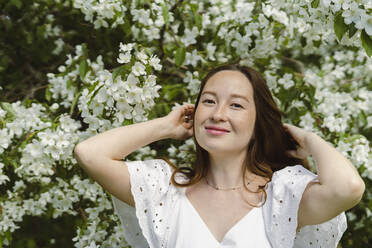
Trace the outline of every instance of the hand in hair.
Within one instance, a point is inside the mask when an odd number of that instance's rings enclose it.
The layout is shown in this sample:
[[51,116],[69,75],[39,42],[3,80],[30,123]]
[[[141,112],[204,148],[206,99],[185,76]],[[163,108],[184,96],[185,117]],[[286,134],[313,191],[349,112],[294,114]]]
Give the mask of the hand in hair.
[[171,133],[170,138],[180,140],[184,140],[190,138],[193,134],[193,121],[194,105],[192,104],[184,104],[186,105],[179,106],[172,111],[166,116],[164,117],[167,121],[168,124],[169,122]]
[[287,155],[291,156],[296,158],[303,159],[307,157],[311,154],[309,150],[306,146],[306,141],[313,133],[307,131],[303,129],[290,124],[284,123],[283,122],[283,126],[286,131],[292,136],[294,140],[296,140],[299,145],[296,150],[290,150],[286,151]]

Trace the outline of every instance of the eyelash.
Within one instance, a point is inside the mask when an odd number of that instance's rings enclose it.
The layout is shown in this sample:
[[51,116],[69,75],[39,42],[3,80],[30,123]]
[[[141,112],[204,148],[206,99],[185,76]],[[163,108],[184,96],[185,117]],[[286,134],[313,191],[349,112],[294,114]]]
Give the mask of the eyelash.
[[[239,108],[243,108],[242,105],[235,103],[233,103],[233,105],[237,105]],[[206,99],[202,101],[203,103],[207,101],[214,101],[210,99]]]

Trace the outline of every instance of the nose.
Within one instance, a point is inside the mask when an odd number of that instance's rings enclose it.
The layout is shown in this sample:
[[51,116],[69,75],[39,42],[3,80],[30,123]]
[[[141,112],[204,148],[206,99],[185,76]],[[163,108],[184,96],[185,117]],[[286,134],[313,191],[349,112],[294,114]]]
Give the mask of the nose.
[[220,104],[222,105],[219,105],[215,107],[211,117],[212,119],[213,120],[217,122],[218,121],[225,121],[227,120],[226,111],[224,105]]

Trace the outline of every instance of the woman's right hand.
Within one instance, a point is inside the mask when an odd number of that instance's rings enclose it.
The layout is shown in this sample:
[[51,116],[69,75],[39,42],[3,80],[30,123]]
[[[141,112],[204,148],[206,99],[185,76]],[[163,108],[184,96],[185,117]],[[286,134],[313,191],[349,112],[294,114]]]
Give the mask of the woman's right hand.
[[192,104],[184,104],[184,105],[176,107],[175,109],[170,112],[167,116],[163,117],[166,122],[167,125],[170,129],[170,138],[178,140],[184,140],[189,138],[192,137],[193,133],[193,123],[194,105]]

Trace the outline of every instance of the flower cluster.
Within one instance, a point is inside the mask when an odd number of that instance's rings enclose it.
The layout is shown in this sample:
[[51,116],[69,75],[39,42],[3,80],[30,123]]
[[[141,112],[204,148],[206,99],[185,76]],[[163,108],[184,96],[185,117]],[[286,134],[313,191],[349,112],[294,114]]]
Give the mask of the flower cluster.
[[103,1],[91,0],[88,1],[84,0],[73,0],[73,7],[81,10],[81,11],[85,16],[85,20],[93,23],[96,30],[102,27],[106,28],[111,27],[113,28],[119,25],[124,23],[124,17],[126,13],[127,9],[122,3],[121,1],[115,0],[107,0]]
[[[254,67],[264,76],[278,106],[283,112],[284,121],[295,124],[320,135],[334,144],[338,150],[350,159],[367,182],[372,182],[372,161],[371,144],[366,137],[370,137],[372,128],[372,60],[367,56],[372,50],[372,3],[368,0],[313,0],[271,0],[260,2],[239,0],[185,1],[172,0],[136,1],[102,0],[54,1],[57,6],[73,7],[70,13],[65,12],[63,16],[78,15],[79,20],[83,18],[94,25],[75,23],[93,35],[75,45],[67,44],[71,37],[83,39],[72,32],[64,32],[57,15],[47,15],[41,29],[41,39],[51,40],[56,46],[53,54],[66,56],[65,62],[54,71],[47,74],[48,86],[45,96],[47,104],[29,101],[0,104],[0,184],[6,194],[1,196],[0,217],[0,243],[10,247],[12,233],[18,228],[26,215],[60,218],[67,214],[82,219],[84,223],[75,227],[74,247],[123,247],[122,227],[113,211],[110,199],[101,187],[80,171],[72,152],[77,143],[98,133],[113,128],[147,120],[149,115],[156,116],[164,114],[179,102],[194,102],[205,73],[218,64],[232,62]],[[180,166],[189,166],[194,159],[195,144],[190,138],[184,144],[174,143],[161,152],[150,146],[141,148],[126,159],[137,160],[149,159],[167,151],[171,161]],[[103,36],[106,47],[117,47],[118,51],[89,51],[88,47],[97,45],[89,39],[97,36],[97,41]],[[363,221],[355,222],[358,227],[363,223],[371,223],[364,215],[370,216],[372,212],[363,209]],[[348,214],[349,219],[353,224],[356,215]],[[372,197],[371,190],[367,189],[367,201]],[[118,31],[123,30],[125,35],[118,38]]]

